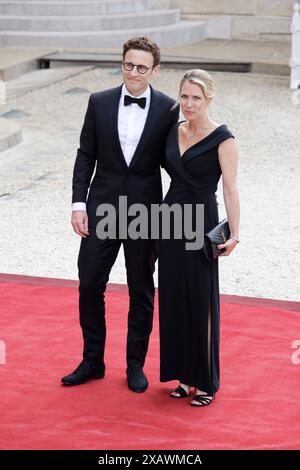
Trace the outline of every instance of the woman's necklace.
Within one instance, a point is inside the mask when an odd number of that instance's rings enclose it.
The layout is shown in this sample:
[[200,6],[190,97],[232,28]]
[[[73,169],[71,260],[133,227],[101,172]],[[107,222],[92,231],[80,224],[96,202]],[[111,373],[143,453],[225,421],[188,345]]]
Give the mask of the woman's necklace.
[[193,134],[189,135],[187,135],[185,136],[186,140],[190,141],[188,140],[190,140],[198,134],[199,130],[204,129],[202,130],[207,130],[210,128],[208,127],[202,126],[198,128]]

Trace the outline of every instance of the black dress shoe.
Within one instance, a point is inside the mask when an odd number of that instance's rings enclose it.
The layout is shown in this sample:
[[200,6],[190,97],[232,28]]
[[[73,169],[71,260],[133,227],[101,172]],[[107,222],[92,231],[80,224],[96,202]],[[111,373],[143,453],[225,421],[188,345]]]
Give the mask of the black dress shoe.
[[148,386],[148,382],[147,378],[144,373],[142,368],[131,367],[127,367],[127,378],[128,388],[133,391],[136,392],[140,393],[145,391],[146,390]]
[[104,377],[105,373],[103,366],[96,365],[85,360],[83,360],[75,370],[70,374],[62,378],[61,381],[63,385],[78,385],[83,384],[87,381],[91,379],[100,379]]

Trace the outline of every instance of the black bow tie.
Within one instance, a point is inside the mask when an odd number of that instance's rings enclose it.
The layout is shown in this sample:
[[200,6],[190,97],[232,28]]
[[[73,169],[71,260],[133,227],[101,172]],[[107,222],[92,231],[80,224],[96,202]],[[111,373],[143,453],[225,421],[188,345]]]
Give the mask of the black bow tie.
[[128,95],[125,95],[124,98],[124,106],[131,105],[129,104],[135,103],[139,105],[140,107],[144,109],[146,105],[146,97],[139,98],[135,98]]

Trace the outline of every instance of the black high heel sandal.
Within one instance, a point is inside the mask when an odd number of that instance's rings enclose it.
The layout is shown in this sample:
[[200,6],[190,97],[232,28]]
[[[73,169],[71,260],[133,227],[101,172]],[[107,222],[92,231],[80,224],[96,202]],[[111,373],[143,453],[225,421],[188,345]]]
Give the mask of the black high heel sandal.
[[[191,406],[196,407],[201,407],[210,405],[215,398],[215,395],[209,396],[210,395],[206,395],[196,394],[190,403]],[[192,403],[194,401],[197,403]]]
[[[182,387],[179,384],[176,389],[171,390],[170,395],[171,398],[179,399],[183,398],[187,398],[189,396],[190,386],[188,392]],[[173,393],[178,393],[179,396],[173,395]]]

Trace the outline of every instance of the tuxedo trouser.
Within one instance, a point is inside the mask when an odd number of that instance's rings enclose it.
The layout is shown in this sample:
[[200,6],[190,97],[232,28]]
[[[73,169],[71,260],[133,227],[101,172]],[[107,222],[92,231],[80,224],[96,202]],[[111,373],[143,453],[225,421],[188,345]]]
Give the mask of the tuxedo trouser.
[[79,302],[80,324],[82,329],[84,342],[83,358],[104,368],[104,356],[106,333],[105,308],[105,292],[110,272],[118,254],[121,244],[123,243],[129,298],[128,324],[126,358],[128,367],[143,367],[148,347],[149,337],[152,330],[154,303],[154,286],[153,275],[158,252],[158,245],[156,240],[135,240],[129,239],[125,240],[111,239],[102,240],[97,237],[95,228],[89,227],[89,237],[82,239],[78,259],[79,281]]

